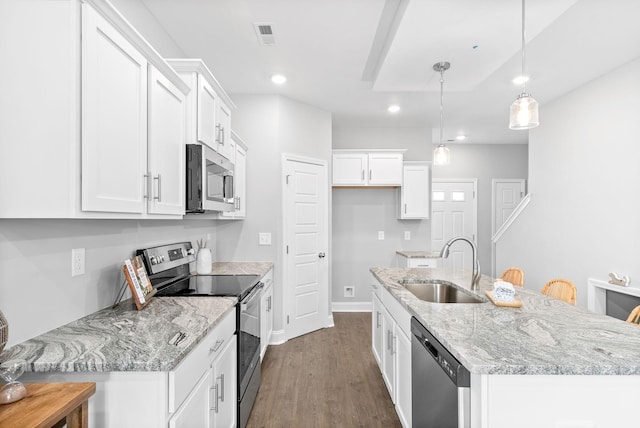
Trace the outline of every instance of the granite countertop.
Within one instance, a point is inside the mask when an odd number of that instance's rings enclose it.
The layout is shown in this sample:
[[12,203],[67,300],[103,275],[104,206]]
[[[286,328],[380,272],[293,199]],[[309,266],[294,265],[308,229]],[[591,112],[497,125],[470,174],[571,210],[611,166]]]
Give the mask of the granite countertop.
[[[100,372],[123,371],[170,371],[217,325],[228,312],[234,309],[237,302],[236,297],[154,297],[143,310],[138,311],[130,299],[122,302],[115,309],[107,308],[18,344],[4,351],[0,356],[0,362],[12,359],[23,359],[27,361],[27,371],[40,372]],[[169,341],[179,332],[187,333],[186,338],[176,346]]]
[[[0,356],[0,362],[12,359],[23,359],[27,361],[27,371],[40,372],[99,372],[122,371],[170,371],[215,327],[229,311],[233,310],[237,302],[236,297],[154,297],[142,311],[137,310],[130,299],[122,302],[115,308],[106,308],[7,349]],[[272,262],[215,262],[212,274],[231,275],[266,275],[273,267]],[[181,331],[188,335],[177,346],[170,343],[172,338]]]
[[407,258],[441,258],[440,256],[440,252],[424,251],[407,251],[399,250],[401,251],[396,251],[396,254],[403,256]]
[[223,275],[258,275],[263,276],[269,272],[273,267],[273,262],[214,262],[213,265],[212,274]]
[[[471,273],[467,271],[446,269],[371,268],[373,275],[416,318],[473,374],[538,375],[640,375],[640,327],[544,296],[535,291],[516,287],[518,297],[523,303],[522,308],[499,307],[490,302],[475,304],[440,304],[421,301],[397,282],[402,279],[438,279],[450,281],[470,292]],[[479,290],[475,294],[486,297],[484,291],[492,289],[493,279],[482,275]]]

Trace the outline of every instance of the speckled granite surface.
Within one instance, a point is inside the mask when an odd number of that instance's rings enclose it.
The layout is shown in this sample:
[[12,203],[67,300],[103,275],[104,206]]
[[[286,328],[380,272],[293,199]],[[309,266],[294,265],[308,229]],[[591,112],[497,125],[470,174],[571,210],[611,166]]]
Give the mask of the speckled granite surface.
[[[222,320],[225,314],[234,309],[238,299],[230,297],[155,297],[142,311],[138,311],[130,300],[123,301],[114,309],[104,309],[7,349],[0,356],[0,361],[16,358],[25,359],[28,363],[27,371],[42,372],[98,372],[121,371],[170,371]],[[180,331],[188,335],[177,346],[169,341]]]
[[264,276],[269,270],[273,268],[273,262],[214,262],[213,267],[212,274],[225,275],[257,275]]
[[[570,375],[640,375],[640,328],[633,325],[543,296],[536,291],[516,287],[518,297],[524,303],[521,308],[498,307],[489,302],[478,304],[438,304],[421,301],[399,284],[398,280],[410,278],[447,280],[469,290],[471,276],[470,272],[443,269],[372,268],[371,272],[391,293],[405,307],[473,374]],[[491,289],[493,282],[491,278],[483,276],[477,294],[485,298],[484,290]]]
[[440,258],[440,252],[422,251],[396,251],[396,254],[409,258]]

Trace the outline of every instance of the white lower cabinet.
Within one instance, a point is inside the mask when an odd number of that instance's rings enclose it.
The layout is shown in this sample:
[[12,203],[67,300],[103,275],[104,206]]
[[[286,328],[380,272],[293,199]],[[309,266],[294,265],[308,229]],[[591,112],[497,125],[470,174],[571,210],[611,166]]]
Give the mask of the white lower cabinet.
[[273,330],[273,270],[271,270],[260,280],[265,284],[264,287],[261,299],[261,335],[260,339],[261,341],[260,358],[261,362],[266,352],[268,346],[270,342]]
[[412,400],[411,393],[411,356],[410,323],[411,315],[395,298],[374,279],[372,299],[373,304],[372,321],[372,350],[381,370],[382,376],[403,427],[411,427]]
[[223,428],[221,427],[230,428],[236,426],[237,392],[237,361],[236,354],[237,338],[235,334],[220,355],[214,362],[211,369],[211,388],[210,392],[211,402],[210,408],[212,417],[210,427]]
[[212,374],[211,370],[207,370],[183,404],[169,421],[169,428],[204,427],[211,426],[210,409],[210,393]]

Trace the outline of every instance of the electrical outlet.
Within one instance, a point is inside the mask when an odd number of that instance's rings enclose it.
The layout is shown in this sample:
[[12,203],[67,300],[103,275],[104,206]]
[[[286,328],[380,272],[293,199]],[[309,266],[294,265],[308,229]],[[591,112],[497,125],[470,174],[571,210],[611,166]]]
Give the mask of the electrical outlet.
[[259,245],[271,245],[271,233],[259,233]]
[[384,231],[378,231],[378,240],[382,240],[386,239],[384,237]]
[[72,249],[72,259],[71,276],[73,277],[85,274],[85,248],[78,248],[76,249]]
[[344,297],[350,298],[355,297],[355,291],[353,286],[345,286],[344,289]]
[[405,231],[404,234],[404,240],[411,240],[411,232],[409,231]]

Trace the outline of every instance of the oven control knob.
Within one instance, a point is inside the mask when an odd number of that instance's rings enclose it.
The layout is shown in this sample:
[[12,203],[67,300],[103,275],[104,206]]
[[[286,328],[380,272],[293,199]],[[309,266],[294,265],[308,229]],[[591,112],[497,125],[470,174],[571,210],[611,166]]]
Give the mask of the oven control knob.
[[149,259],[151,264],[154,265],[156,265],[158,262],[157,258],[155,256],[151,256]]
[[164,262],[165,258],[164,255],[160,255],[162,256],[159,256],[159,261],[160,263]]
[[186,251],[187,255],[195,255],[195,249],[191,248]]

